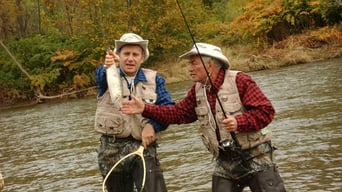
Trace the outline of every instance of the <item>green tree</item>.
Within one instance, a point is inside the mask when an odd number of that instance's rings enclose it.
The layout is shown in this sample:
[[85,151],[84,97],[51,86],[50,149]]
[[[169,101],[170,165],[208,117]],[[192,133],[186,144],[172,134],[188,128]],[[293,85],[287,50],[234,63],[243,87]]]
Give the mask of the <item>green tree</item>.
[[[151,56],[147,65],[165,61],[169,58],[176,58],[179,53],[189,48],[193,43],[178,6],[175,0],[66,0],[57,1],[53,0],[18,0],[12,1],[0,0],[0,38],[23,67],[30,75],[29,79],[13,62],[7,53],[0,49],[0,88],[4,91],[0,94],[0,98],[33,98],[37,87],[41,90],[41,94],[52,95],[62,93],[66,90],[80,90],[94,85],[94,68],[101,63],[107,47],[114,48],[114,39],[118,39],[123,33],[134,32],[150,40],[150,47]],[[289,35],[319,27],[336,24],[341,22],[342,5],[338,0],[197,0],[191,1],[179,0],[180,6],[196,42],[202,41],[227,46],[237,43],[253,45],[256,47],[270,42],[282,40]]]

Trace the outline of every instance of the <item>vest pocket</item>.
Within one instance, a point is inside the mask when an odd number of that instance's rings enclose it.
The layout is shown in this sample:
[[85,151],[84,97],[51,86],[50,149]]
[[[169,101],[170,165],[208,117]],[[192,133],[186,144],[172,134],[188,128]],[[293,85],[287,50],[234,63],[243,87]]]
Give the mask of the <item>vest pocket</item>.
[[262,131],[267,128],[262,128],[264,129],[260,130],[248,135],[248,140],[250,144],[251,147],[253,147],[265,142],[269,140],[270,140],[270,138],[272,134],[269,130],[265,133],[262,132]]
[[101,115],[96,115],[95,122],[95,130],[101,133],[108,135],[114,135],[120,137],[126,137],[130,134],[129,130],[125,130],[123,124],[124,121],[122,117],[118,114],[108,113],[102,112]]
[[142,99],[145,103],[150,104],[155,104],[157,100],[157,94],[153,92],[143,92],[142,95]]
[[208,137],[206,137],[203,133],[201,136],[201,139],[204,145],[207,149],[207,150],[213,154],[217,154],[217,153],[214,148],[214,146],[212,146]]
[[254,131],[252,132],[244,133],[240,133],[237,135],[241,145],[242,145],[242,149],[249,149],[258,145],[262,143],[263,142],[262,137],[263,139],[261,132],[259,131]]
[[195,109],[197,116],[198,121],[200,122],[200,126],[202,127],[207,126],[209,125],[208,110],[206,107],[196,107]]
[[260,131],[256,131],[248,135],[248,141],[252,142],[256,142],[260,139],[262,135]]
[[226,115],[237,115],[242,113],[242,108],[241,104],[237,103],[225,103],[224,102],[223,107],[226,111],[224,111],[228,114]]

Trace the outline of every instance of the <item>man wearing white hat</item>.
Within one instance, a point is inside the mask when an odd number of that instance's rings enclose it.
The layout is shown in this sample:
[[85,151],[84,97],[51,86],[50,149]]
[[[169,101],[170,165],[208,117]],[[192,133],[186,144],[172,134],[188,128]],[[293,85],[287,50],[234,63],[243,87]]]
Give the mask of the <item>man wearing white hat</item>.
[[[106,55],[105,64],[97,67],[95,76],[98,87],[98,101],[95,122],[95,130],[102,135],[100,138],[101,143],[97,150],[99,166],[102,176],[105,178],[107,174],[118,160],[127,154],[137,150],[142,143],[145,147],[144,154],[147,172],[144,192],[167,192],[166,186],[157,155],[156,133],[161,131],[167,128],[168,124],[160,124],[150,119],[145,118],[140,115],[123,115],[115,105],[109,105],[111,101],[106,78],[106,69],[117,62],[121,77],[123,97],[127,98],[132,94],[137,95],[145,101],[152,105],[170,105],[174,103],[165,87],[165,80],[155,71],[141,67],[142,63],[146,61],[149,57],[148,42],[138,35],[133,33],[125,33],[119,40],[115,40],[115,46],[114,53],[110,52],[110,54]],[[109,192],[128,191],[132,191],[133,181],[127,178],[133,173],[127,172],[119,172],[114,170],[109,176],[106,183],[106,187]]]
[[271,103],[259,88],[253,79],[248,75],[242,72],[229,70],[230,63],[219,47],[205,43],[196,43],[191,50],[180,56],[180,58],[189,60],[189,71],[194,84],[184,99],[172,106],[154,106],[146,104],[136,97],[132,96],[133,100],[129,101],[124,101],[121,110],[124,114],[142,114],[144,117],[153,119],[158,122],[164,124],[184,124],[199,121],[202,133],[201,137],[205,146],[213,155],[216,160],[216,163],[212,179],[212,192],[242,192],[244,188],[248,186],[254,192],[284,192],[285,188],[276,166],[273,160],[273,150],[275,149],[271,142],[271,130],[267,126],[273,119],[275,111]]

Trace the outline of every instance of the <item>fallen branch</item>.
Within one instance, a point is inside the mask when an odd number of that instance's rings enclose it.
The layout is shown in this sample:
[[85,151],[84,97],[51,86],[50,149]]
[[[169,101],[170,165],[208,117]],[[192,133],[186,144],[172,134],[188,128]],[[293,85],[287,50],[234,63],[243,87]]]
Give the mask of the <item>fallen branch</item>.
[[18,66],[21,71],[26,75],[28,79],[32,79],[31,78],[29,74],[16,59],[11,53],[2,41],[0,39],[0,43],[1,45],[9,55],[17,66]]
[[[63,98],[63,97],[75,94],[93,89],[97,88],[96,87],[96,86],[91,87],[75,91],[64,93],[58,95],[52,96],[47,96],[42,94],[41,89],[37,86],[35,87],[34,87],[36,98],[37,96],[37,103],[42,103],[42,99],[50,99]],[[31,81],[31,76],[16,59],[12,53],[9,50],[4,43],[0,40],[0,43],[1,45],[11,58],[21,71],[25,74],[27,78]]]
[[36,96],[39,102],[41,102],[40,99],[49,99],[64,98],[62,97],[67,96],[79,93],[93,89],[97,88],[95,87],[97,86],[92,86],[94,87],[91,87],[75,91],[64,93],[58,95],[52,96],[46,96],[41,94],[41,92],[38,92],[40,93]]

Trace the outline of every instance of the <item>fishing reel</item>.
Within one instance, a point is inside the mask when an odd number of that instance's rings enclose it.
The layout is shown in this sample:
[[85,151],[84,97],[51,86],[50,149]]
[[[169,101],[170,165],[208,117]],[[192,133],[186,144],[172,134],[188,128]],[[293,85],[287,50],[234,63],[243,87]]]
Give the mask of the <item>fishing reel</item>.
[[223,150],[227,152],[239,152],[239,150],[240,150],[238,146],[237,147],[234,141],[230,141],[226,139],[221,141],[220,140],[220,145]]

